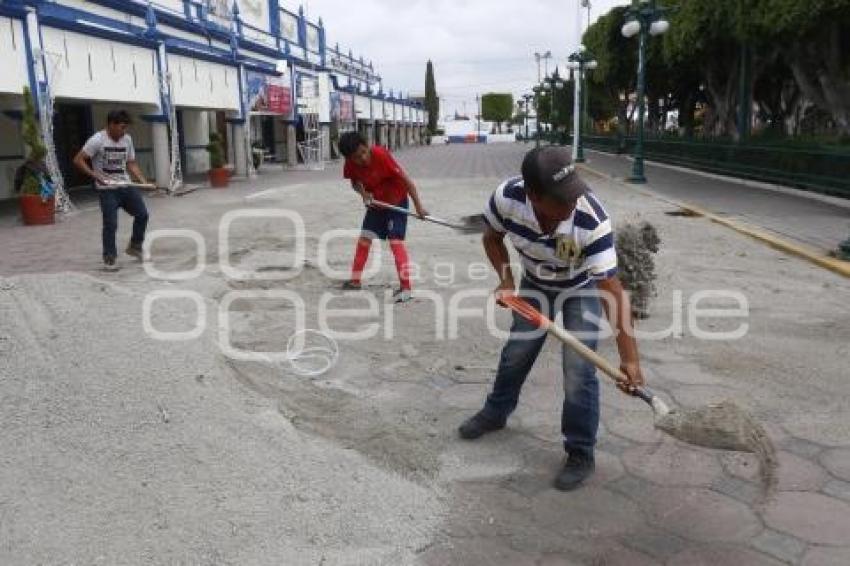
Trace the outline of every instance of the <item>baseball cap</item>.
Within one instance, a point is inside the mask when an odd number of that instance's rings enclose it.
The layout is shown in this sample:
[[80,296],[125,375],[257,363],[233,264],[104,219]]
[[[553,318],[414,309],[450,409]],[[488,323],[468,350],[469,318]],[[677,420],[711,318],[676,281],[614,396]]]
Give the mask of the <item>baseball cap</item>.
[[571,203],[590,190],[580,177],[568,151],[564,148],[552,146],[547,146],[530,150],[523,160],[522,169],[522,174],[526,187],[564,203]]

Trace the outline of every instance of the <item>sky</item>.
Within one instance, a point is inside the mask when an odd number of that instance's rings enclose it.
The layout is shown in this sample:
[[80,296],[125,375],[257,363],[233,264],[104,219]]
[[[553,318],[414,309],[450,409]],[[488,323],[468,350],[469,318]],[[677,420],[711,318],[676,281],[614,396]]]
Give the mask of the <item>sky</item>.
[[[578,45],[576,22],[579,0],[310,0],[303,3],[310,20],[323,19],[329,46],[339,43],[342,50],[352,49],[355,57],[363,56],[372,61],[384,80],[385,89],[401,89],[404,93],[423,94],[426,60],[433,60],[438,93],[441,98],[441,115],[452,114],[456,111],[472,116],[476,113],[476,95],[491,92],[512,92],[516,98],[529,91],[537,81],[537,66],[533,53],[551,51],[553,57],[548,63],[550,73],[556,64],[563,68],[567,57]],[[615,5],[629,4],[628,0],[591,0],[591,22]],[[298,2],[282,0],[280,5],[297,10]],[[582,8],[582,31],[587,26],[587,10]]]

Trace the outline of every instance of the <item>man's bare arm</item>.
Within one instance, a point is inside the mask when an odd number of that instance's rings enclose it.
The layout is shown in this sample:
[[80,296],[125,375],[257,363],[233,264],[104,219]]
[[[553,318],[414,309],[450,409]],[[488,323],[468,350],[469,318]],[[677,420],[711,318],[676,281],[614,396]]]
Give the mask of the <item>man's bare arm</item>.
[[485,252],[493,267],[496,271],[500,282],[496,290],[497,297],[502,293],[515,293],[516,287],[511,269],[509,253],[504,241],[505,234],[497,231],[487,225],[482,240]]
[[371,196],[366,190],[363,184],[358,181],[352,180],[351,183],[352,188],[359,194],[362,199],[365,206],[369,206],[372,200]]
[[73,162],[77,169],[92,179],[101,184],[106,184],[106,179],[93,170],[89,165],[89,160],[91,157],[87,155],[84,151],[80,150],[74,158]]
[[144,174],[136,161],[127,161],[127,169],[136,180],[138,182],[142,184],[147,184],[146,178]]
[[645,381],[641,370],[637,342],[634,336],[634,331],[630,300],[617,276],[597,281],[597,286],[603,293],[602,302],[608,318],[614,328],[618,350],[621,361],[621,369],[629,379],[629,385],[633,387],[642,386]]
[[413,201],[417,214],[421,217],[427,216],[428,212],[422,204],[416,185],[408,175],[403,170],[401,174],[406,186],[407,191]]

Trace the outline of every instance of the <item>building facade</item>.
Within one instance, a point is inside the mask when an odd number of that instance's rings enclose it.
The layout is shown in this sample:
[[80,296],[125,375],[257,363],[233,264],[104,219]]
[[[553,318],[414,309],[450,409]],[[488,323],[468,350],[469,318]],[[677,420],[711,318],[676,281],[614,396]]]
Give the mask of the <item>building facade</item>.
[[141,168],[161,187],[170,187],[184,174],[206,173],[210,165],[206,148],[211,131],[223,138],[229,162],[237,175],[248,175],[256,156],[293,166],[317,156],[307,153],[314,143],[320,160],[335,157],[335,140],[341,132],[357,129],[372,141],[394,149],[423,141],[427,115],[419,103],[384,90],[382,80],[370,61],[328,45],[322,21],[309,22],[302,9],[289,9],[277,0],[0,0],[0,199],[12,197],[12,176],[27,152],[21,141],[21,113],[24,87],[30,88],[48,144],[66,187],[88,184],[74,169],[70,161],[89,136],[104,126],[106,113],[115,108],[127,109],[135,121],[131,128]]

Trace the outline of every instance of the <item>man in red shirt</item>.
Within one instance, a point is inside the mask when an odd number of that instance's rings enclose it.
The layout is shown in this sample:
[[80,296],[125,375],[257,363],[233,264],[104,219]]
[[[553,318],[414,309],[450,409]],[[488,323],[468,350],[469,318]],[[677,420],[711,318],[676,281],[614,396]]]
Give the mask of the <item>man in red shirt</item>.
[[413,201],[417,214],[421,217],[428,214],[421,202],[415,185],[387,150],[377,145],[370,148],[366,140],[358,132],[347,132],[341,136],[338,143],[341,154],[345,157],[344,178],[351,180],[352,186],[360,195],[367,209],[362,225],[362,233],[357,243],[350,281],[342,286],[346,289],[360,289],[362,273],[367,261],[373,239],[388,240],[393,254],[401,286],[394,296],[396,302],[406,302],[410,300],[411,287],[408,256],[404,241],[406,233],[407,216],[403,213],[376,206],[373,200],[408,209],[408,195]]

